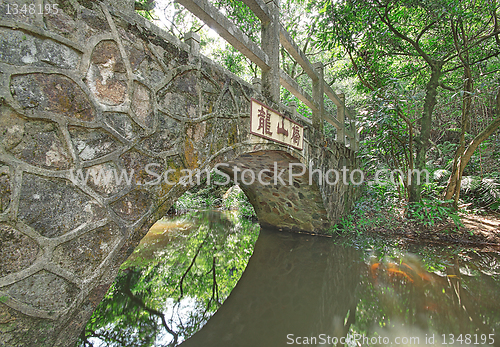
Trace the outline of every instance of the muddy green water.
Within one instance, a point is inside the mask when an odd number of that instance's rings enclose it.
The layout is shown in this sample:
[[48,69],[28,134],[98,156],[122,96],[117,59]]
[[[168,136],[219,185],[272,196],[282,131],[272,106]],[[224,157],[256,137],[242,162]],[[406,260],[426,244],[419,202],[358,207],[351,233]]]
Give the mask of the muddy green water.
[[346,239],[317,237],[262,229],[258,225],[233,213],[202,211],[160,221],[154,226],[122,268],[115,282],[87,325],[85,332],[86,340],[80,340],[79,346],[181,346],[185,347],[236,346],[268,347],[301,345],[322,346],[432,346],[500,346],[500,255],[495,252],[481,252],[470,249],[409,244],[402,240],[386,240],[361,237]]

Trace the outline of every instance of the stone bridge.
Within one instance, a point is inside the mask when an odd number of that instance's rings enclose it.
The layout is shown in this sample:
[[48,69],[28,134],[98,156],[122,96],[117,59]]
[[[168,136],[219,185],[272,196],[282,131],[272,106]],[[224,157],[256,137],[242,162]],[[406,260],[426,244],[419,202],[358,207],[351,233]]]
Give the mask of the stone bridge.
[[[352,171],[357,167],[355,152],[340,142],[323,137],[322,129],[266,94],[266,85],[248,84],[199,54],[195,35],[189,36],[188,43],[181,42],[126,8],[113,8],[105,3],[83,0],[60,1],[49,11],[14,15],[5,2],[0,7],[0,346],[73,346],[80,332],[113,281],[118,269],[148,230],[190,186],[183,184],[180,172],[186,169],[210,169],[221,163],[229,163],[223,168],[233,176],[232,168],[257,170],[289,167],[288,163],[301,163],[315,170],[338,169],[345,166]],[[351,208],[356,188],[345,184],[327,185],[318,181],[318,174],[313,175],[313,185],[309,184],[309,170],[290,184],[261,184],[241,185],[253,205],[261,223],[287,229],[321,233]],[[302,150],[250,134],[250,107],[252,98],[262,101],[304,127]],[[113,180],[106,182],[92,179],[98,171],[135,172],[130,184]],[[168,170],[172,173],[159,184],[143,184],[151,178],[151,172],[162,173]],[[74,179],[77,172],[90,176],[89,181]],[[148,164],[153,164],[151,171],[145,169]]]

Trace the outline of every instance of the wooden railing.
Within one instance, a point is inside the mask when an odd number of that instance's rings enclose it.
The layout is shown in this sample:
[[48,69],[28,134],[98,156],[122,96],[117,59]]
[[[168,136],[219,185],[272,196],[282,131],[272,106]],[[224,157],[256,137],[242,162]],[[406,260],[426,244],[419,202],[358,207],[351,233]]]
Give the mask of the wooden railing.
[[[262,48],[252,41],[234,24],[206,0],[176,0],[183,6],[213,29],[223,38],[258,66],[262,72],[262,93],[266,97],[279,105],[280,101],[279,85],[285,88],[312,110],[312,125],[319,130],[323,130],[323,121],[327,121],[337,129],[337,141],[356,151],[359,149],[359,135],[356,129],[354,115],[345,107],[345,94],[337,94],[324,80],[322,63],[311,63],[288,33],[279,23],[279,0],[269,0],[265,2],[261,0],[242,0],[255,14],[262,22]],[[299,84],[284,71],[279,68],[279,53],[280,43],[303,69],[311,80],[313,95],[308,94]],[[330,114],[325,108],[324,94],[337,106],[337,116]],[[192,43],[195,36],[191,33],[186,36]]]

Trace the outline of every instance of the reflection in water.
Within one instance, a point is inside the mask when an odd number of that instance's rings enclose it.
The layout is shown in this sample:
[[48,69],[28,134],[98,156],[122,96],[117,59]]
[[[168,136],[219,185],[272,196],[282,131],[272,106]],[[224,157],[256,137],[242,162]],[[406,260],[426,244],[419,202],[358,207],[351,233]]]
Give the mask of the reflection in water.
[[[452,248],[441,248],[412,245],[404,253],[394,248],[388,250],[390,255],[382,256],[380,250],[373,252],[371,257],[367,256],[366,264],[357,295],[358,299],[356,320],[350,330],[368,336],[388,336],[392,342],[398,337],[413,337],[423,345],[427,341],[427,345],[500,345],[498,333],[500,329],[500,259],[499,254]],[[433,335],[435,343],[430,343]],[[417,345],[415,342],[406,345]],[[413,254],[419,254],[418,258]]]
[[349,321],[345,319],[349,310],[355,310],[355,296],[353,295],[360,280],[360,254],[352,247],[348,248],[336,245],[329,238],[306,236],[263,229],[257,241],[253,255],[248,264],[246,271],[226,302],[201,330],[190,339],[183,343],[182,347],[203,346],[283,346],[287,344],[287,335],[292,334],[298,338],[326,333],[340,337],[347,334]]
[[80,342],[80,346],[175,346],[200,329],[227,297],[243,273],[258,236],[258,225],[245,219],[239,219],[235,215],[209,211],[203,211],[182,216],[170,221],[161,221],[154,226],[123,266],[114,283],[94,313],[86,328]]
[[483,253],[469,250],[411,245],[403,251],[400,244],[390,245],[387,241],[369,239],[345,241],[287,233],[263,229],[257,239],[259,226],[233,215],[216,212],[201,212],[156,224],[124,266],[116,281],[86,327],[85,338],[80,345],[109,346],[174,346],[180,344],[184,347],[237,346],[288,346],[291,342],[320,346],[332,346],[332,338],[350,337],[345,345],[351,346],[422,345],[500,345],[500,337],[496,335],[500,328],[500,256],[496,253]]

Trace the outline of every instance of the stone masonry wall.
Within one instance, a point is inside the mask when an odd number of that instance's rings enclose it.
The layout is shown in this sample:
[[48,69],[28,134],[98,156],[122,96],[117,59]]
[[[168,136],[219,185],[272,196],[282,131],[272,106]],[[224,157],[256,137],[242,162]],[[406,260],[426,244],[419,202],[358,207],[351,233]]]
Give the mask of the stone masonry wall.
[[[357,165],[353,152],[337,144],[324,141],[322,135],[309,128],[305,131],[306,145],[302,152],[249,135],[250,98],[255,97],[265,102],[248,84],[198,54],[191,54],[188,46],[131,12],[123,13],[97,1],[81,0],[53,0],[59,8],[58,13],[8,15],[5,1],[0,7],[0,346],[72,346],[95,308],[111,285],[121,263],[125,260],[148,230],[189,187],[180,184],[180,169],[212,168],[216,163],[265,166],[278,158],[283,165],[289,162],[313,163],[318,168],[333,168],[344,163],[353,168]],[[285,228],[320,232],[350,208],[354,196],[352,187],[341,185],[331,187],[306,185],[299,177],[293,187],[244,187],[263,223]],[[85,175],[99,169],[134,170],[135,178],[131,184],[94,182],[91,174],[87,183],[74,179],[75,169]],[[144,169],[148,163],[155,163],[153,172],[176,171],[169,177],[174,184],[145,185],[152,175]],[[32,2],[18,0],[19,7]]]

